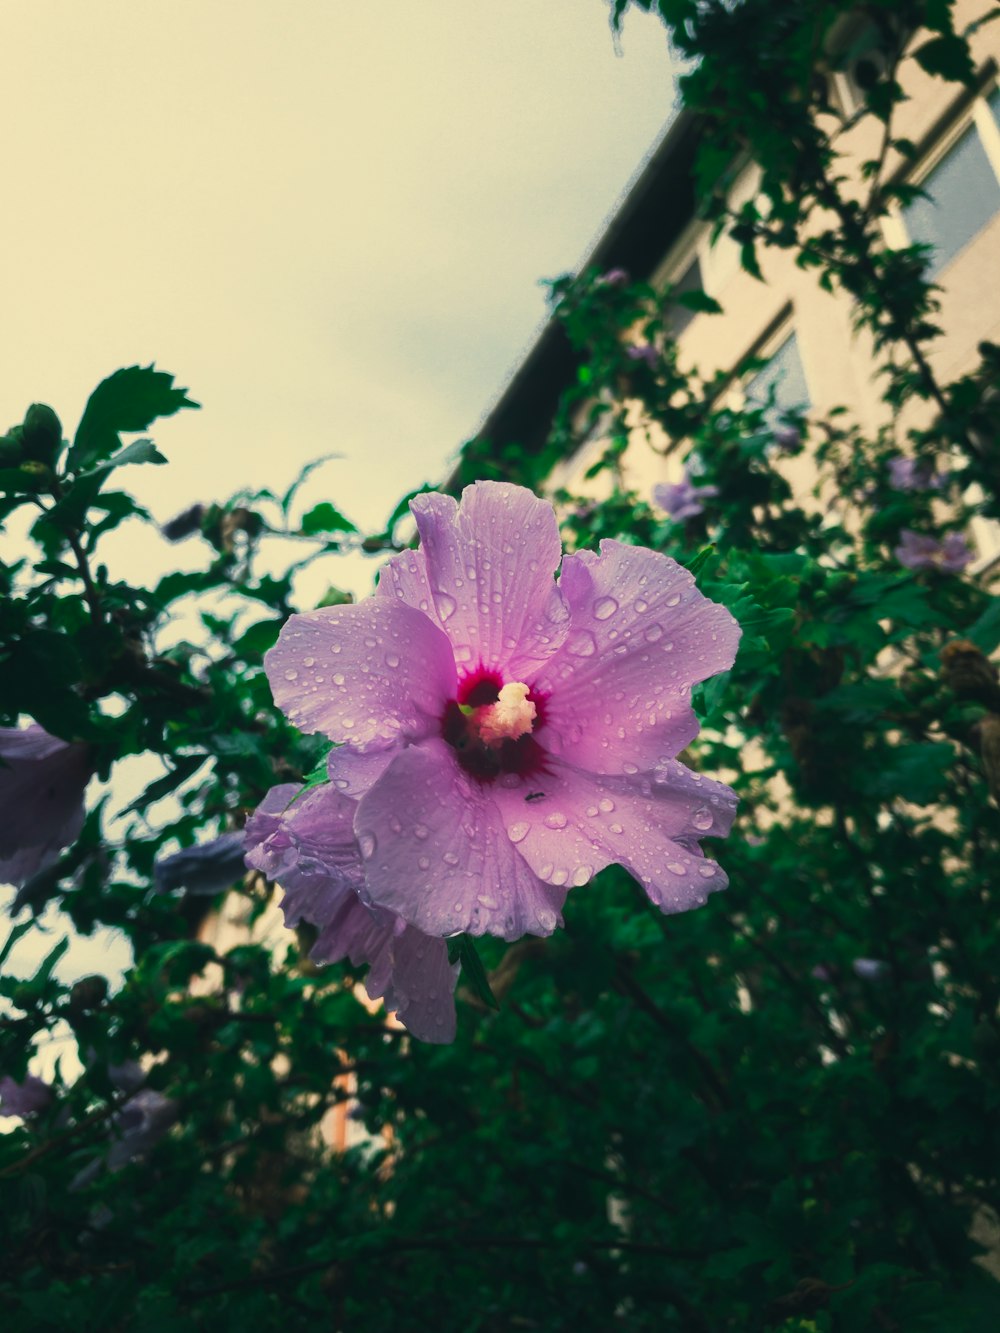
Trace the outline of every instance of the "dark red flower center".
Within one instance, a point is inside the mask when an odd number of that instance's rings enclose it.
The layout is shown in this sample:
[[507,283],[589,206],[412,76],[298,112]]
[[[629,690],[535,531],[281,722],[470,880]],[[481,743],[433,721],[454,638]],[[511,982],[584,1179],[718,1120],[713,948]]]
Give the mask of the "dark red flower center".
[[460,680],[456,699],[448,701],[441,718],[441,735],[454,750],[461,767],[479,782],[492,782],[502,774],[511,773],[524,777],[545,768],[545,753],[535,737],[545,723],[544,698],[536,695],[532,689],[518,682],[504,682],[499,672],[480,667]]

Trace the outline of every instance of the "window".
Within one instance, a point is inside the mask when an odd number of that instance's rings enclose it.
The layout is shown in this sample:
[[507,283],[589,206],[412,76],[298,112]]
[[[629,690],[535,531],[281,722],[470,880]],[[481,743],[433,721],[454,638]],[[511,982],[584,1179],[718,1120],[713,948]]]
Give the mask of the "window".
[[778,345],[764,367],[744,385],[744,394],[746,406],[760,406],[765,408],[765,420],[770,427],[778,425],[785,414],[807,410],[811,401],[795,332],[791,332]]
[[901,214],[909,242],[930,244],[935,248],[928,267],[928,276],[936,277],[967,243],[971,241],[1000,209],[1000,90],[995,89],[989,97],[977,99],[973,106],[973,117],[943,155],[923,178],[916,178],[929,197],[915,199]]

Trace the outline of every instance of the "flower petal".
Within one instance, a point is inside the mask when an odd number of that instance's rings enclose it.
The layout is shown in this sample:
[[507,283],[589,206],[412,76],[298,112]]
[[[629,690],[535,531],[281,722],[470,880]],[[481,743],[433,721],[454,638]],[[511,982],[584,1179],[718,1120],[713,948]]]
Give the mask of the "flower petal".
[[509,837],[490,787],[481,786],[463,773],[446,743],[433,739],[403,750],[359,804],[354,825],[365,861],[366,891],[373,903],[388,908],[429,935],[445,936],[464,931],[474,934],[492,933],[511,941],[526,933],[549,935],[559,923],[565,889],[543,883],[519,855]]
[[0,727],[0,806],[4,813],[0,825],[0,882],[22,885],[58,859],[60,851],[78,838],[85,820],[84,794],[93,770],[87,745],[67,742],[51,735],[34,723],[25,729]]
[[330,752],[327,762],[328,775],[336,790],[347,796],[357,799],[366,792],[381,775],[397,754],[394,749],[358,754],[341,745]]
[[572,623],[567,642],[531,683],[535,694],[548,695],[545,707],[546,727],[538,739],[545,749],[578,767],[600,773],[635,773],[652,769],[664,759],[676,756],[698,733],[698,724],[690,704],[690,686],[732,665],[741,631],[729,611],[700,594],[688,572],[663,554],[606,540],[602,542],[599,556],[585,551],[565,558],[559,583],[571,607]]
[[363,882],[363,868],[352,825],[357,804],[326,784],[300,795],[303,789],[291,783],[272,789],[246,825],[246,863],[279,883],[285,892],[281,905],[287,926],[294,926],[303,919],[321,926],[334,916],[345,893],[355,897]]
[[330,919],[324,925],[310,956],[317,962],[335,962],[347,957],[354,966],[371,965],[364,984],[371,999],[383,998],[387,1010],[395,1011],[400,1021],[420,1040],[438,1043],[452,1042],[456,1029],[454,992],[460,965],[448,963],[447,943],[442,939],[429,937],[386,910],[366,906],[354,893],[346,891]]
[[707,836],[722,837],[728,832],[736,807],[736,796],[726,785],[701,777],[676,761],[667,761],[654,772],[633,778],[594,775],[557,762],[518,789],[498,787],[495,797],[517,850],[540,878],[559,885],[583,885],[602,867],[614,863],[622,865],[639,880],[654,903],[665,911],[679,911],[702,904],[710,893],[728,882],[720,867],[702,856],[697,840]]
[[400,603],[374,597],[361,604],[329,607],[291,617],[264,661],[275,701],[294,724],[304,731],[322,731],[332,739],[359,751],[386,749],[404,739],[419,738],[437,726],[446,701],[455,697],[457,680],[449,641],[428,617]]
[[429,593],[436,618],[453,643],[456,663],[499,671],[507,680],[522,680],[557,649],[567,633],[568,611],[553,579],[561,557],[560,537],[552,506],[523,488],[500,482],[479,482],[465,489],[460,506],[450,497],[434,493],[416,496],[410,504],[421,538],[426,584],[421,581],[419,567],[404,557],[394,566],[390,561],[388,580],[405,600],[417,595],[419,605]]

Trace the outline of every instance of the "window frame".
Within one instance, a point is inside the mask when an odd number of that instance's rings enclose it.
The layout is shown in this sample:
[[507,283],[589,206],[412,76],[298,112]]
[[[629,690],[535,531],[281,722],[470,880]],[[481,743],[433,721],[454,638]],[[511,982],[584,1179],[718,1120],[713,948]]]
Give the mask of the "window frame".
[[[987,100],[1000,88],[1000,83],[994,71],[971,98],[965,101],[944,127],[931,134],[930,141],[914,167],[896,176],[895,181],[921,186],[947,158],[970,128],[975,129],[987,160],[1000,187],[1000,128]],[[893,199],[881,221],[883,235],[888,245],[895,249],[905,248],[915,243],[906,224],[904,207]],[[934,274],[936,280],[978,236],[978,231],[956,251]]]

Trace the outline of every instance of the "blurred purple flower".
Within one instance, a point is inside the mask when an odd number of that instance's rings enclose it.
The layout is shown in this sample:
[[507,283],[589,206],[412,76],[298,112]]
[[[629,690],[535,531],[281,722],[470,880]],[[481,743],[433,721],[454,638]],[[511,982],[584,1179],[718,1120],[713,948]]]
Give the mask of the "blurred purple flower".
[[680,483],[661,483],[654,487],[652,495],[655,503],[677,521],[682,521],[697,516],[705,510],[702,500],[712,498],[718,495],[718,488],[714,486],[695,486],[686,468],[684,477]]
[[28,1074],[20,1084],[8,1075],[0,1079],[0,1115],[25,1117],[44,1110],[51,1101],[52,1093],[50,1086],[38,1077]]
[[293,783],[273,788],[246,825],[246,863],[279,883],[285,892],[282,909],[289,928],[304,920],[318,927],[320,932],[310,956],[316,962],[336,962],[348,957],[354,966],[370,965],[365,987],[371,999],[383,998],[385,1005],[418,1039],[443,1044],[455,1039],[456,1018],[453,998],[459,967],[449,963],[446,941],[425,935],[390,911],[366,905],[359,895],[364,885],[364,869],[353,827],[356,803],[327,785],[305,792]]
[[883,979],[888,975],[889,967],[887,963],[881,960],[866,958],[858,958],[853,961],[852,968],[856,976],[867,981],[878,981]]
[[801,433],[797,428],[790,426],[778,426],[772,433],[772,439],[779,453],[791,453],[801,445],[802,441]]
[[93,771],[88,746],[55,738],[35,723],[25,729],[0,728],[0,808],[4,813],[0,825],[0,883],[23,885],[42,870],[54,864],[63,848],[75,841],[85,823],[84,792]]
[[387,561],[375,596],[358,604],[291,616],[265,663],[276,702],[303,731],[322,731],[338,744],[328,759],[334,790],[358,800],[352,821],[363,861],[363,896],[432,936],[493,933],[509,940],[555,930],[567,892],[613,862],[627,868],[665,912],[699,906],[727,881],[722,869],[701,854],[699,838],[727,834],[737,802],[730,788],[694,773],[675,758],[700,729],[690,704],[691,686],[733,663],[740,629],[727,610],[702,596],[689,573],[661,553],[605,539],[596,552],[562,555],[554,509],[522,487],[482,481],[465,489],[460,505],[446,495],[424,494],[410,502],[423,546]]
[[107,1074],[110,1082],[116,1090],[130,1094],[136,1092],[145,1083],[146,1073],[139,1062],[134,1060],[128,1060],[119,1065],[107,1065]]
[[962,535],[949,532],[941,542],[931,536],[905,529],[900,532],[900,544],[893,550],[897,560],[908,569],[925,570],[936,569],[951,573],[960,573],[973,558],[973,554]]
[[244,834],[236,830],[205,843],[186,848],[156,862],[154,869],[154,889],[160,893],[181,889],[193,895],[214,895],[229,888],[242,879],[245,872],[244,857]]
[[148,1153],[177,1120],[180,1103],[153,1089],[144,1089],[132,1096],[114,1117],[112,1133],[114,1140],[107,1154],[106,1161],[109,1171],[119,1171],[129,1162]]
[[625,349],[627,357],[633,361],[642,361],[651,369],[655,369],[659,362],[659,353],[654,344],[646,342],[641,344],[629,344]]
[[903,456],[897,456],[889,460],[888,466],[890,486],[897,490],[907,492],[917,492],[931,490],[940,490],[946,482],[946,476],[933,471],[932,465],[925,461]]
[[623,268],[617,267],[609,270],[598,277],[597,281],[601,284],[607,286],[620,287],[626,285],[629,281],[629,273]]

